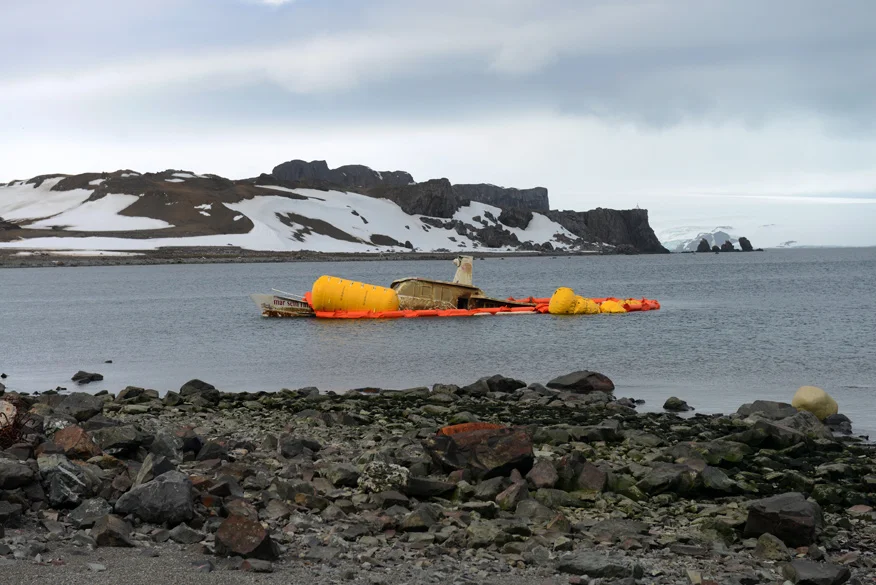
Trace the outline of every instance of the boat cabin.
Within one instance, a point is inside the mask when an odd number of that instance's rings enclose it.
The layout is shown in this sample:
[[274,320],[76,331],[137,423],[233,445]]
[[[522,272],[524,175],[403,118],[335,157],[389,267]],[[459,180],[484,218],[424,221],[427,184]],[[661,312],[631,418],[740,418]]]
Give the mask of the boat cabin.
[[396,280],[392,282],[391,287],[398,294],[400,310],[423,310],[436,309],[440,310],[455,309],[472,309],[511,306],[530,306],[525,303],[517,303],[502,299],[495,299],[485,296],[482,290],[472,285],[413,277]]

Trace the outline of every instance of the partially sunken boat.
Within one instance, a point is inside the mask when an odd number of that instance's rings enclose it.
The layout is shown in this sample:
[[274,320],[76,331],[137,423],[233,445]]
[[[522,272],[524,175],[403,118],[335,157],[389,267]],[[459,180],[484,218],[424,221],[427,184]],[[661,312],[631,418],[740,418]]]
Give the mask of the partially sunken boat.
[[302,296],[276,290],[271,294],[254,294],[250,296],[265,317],[311,317],[335,319],[437,317],[548,313],[558,315],[614,313],[660,309],[658,301],[647,299],[631,299],[621,300],[614,298],[590,299],[575,295],[570,288],[560,287],[551,298],[496,298],[488,296],[472,283],[473,257],[461,256],[453,260],[458,269],[452,282],[413,277],[396,280],[388,288],[326,275],[319,278],[314,284],[311,291]]

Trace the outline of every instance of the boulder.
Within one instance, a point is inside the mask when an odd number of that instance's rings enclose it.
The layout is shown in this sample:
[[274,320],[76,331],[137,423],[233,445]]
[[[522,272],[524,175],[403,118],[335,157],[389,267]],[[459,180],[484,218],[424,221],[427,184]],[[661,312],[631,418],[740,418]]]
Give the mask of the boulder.
[[80,427],[76,425],[71,425],[56,432],[52,437],[52,442],[63,450],[68,457],[86,460],[90,458],[101,454],[101,450],[95,443],[89,434]]
[[526,477],[532,486],[536,488],[553,488],[557,483],[559,479],[558,473],[553,464],[549,460],[543,459],[535,463],[535,464]]
[[751,502],[744,530],[744,537],[758,537],[765,533],[769,533],[781,539],[786,545],[794,547],[801,546],[807,546],[815,542],[817,533],[822,524],[822,512],[820,506],[816,503],[806,500],[802,494],[795,492],[791,492]]
[[61,454],[48,454],[39,457],[37,461],[46,497],[52,507],[74,507],[79,505],[83,500],[95,495],[100,488],[102,477],[99,469],[89,465],[77,465],[73,463],[65,456]]
[[269,533],[259,522],[239,516],[230,516],[221,523],[215,537],[216,554],[227,556],[238,556],[246,558],[254,558],[269,561],[277,559],[279,555],[279,548],[271,538]]
[[176,527],[169,531],[169,538],[175,542],[181,544],[195,544],[204,540],[205,539],[205,535],[191,528],[185,524],[179,524]]
[[812,386],[803,386],[798,389],[792,400],[792,405],[799,410],[804,410],[810,412],[822,421],[831,415],[836,415],[838,412],[838,403],[826,392],[820,388]]
[[133,488],[118,499],[115,506],[115,512],[122,514],[133,514],[143,521],[161,524],[175,525],[192,519],[194,512],[192,499],[193,493],[192,483],[188,476],[178,471],[170,471],[148,482]]
[[845,414],[835,414],[827,417],[823,421],[825,426],[829,428],[832,432],[847,435],[852,434],[852,422]]
[[507,476],[514,468],[524,474],[529,472],[533,465],[534,458],[531,432],[527,428],[518,427],[512,428],[477,430],[449,435],[437,435],[423,440],[423,447],[437,465],[449,471],[468,469],[476,479],[486,479],[498,476]]
[[124,426],[109,427],[97,430],[92,433],[92,438],[104,452],[110,455],[117,456],[126,454],[136,450],[143,442],[143,436],[133,425],[122,425]]
[[697,472],[693,469],[685,465],[678,464],[658,463],[649,471],[642,478],[636,485],[638,489],[645,493],[654,495],[667,492],[679,494],[687,494],[693,492],[698,486],[699,480]]
[[107,514],[98,519],[95,523],[91,531],[91,535],[94,539],[98,547],[133,547],[134,544],[131,539],[133,529],[131,525],[120,517],[111,514]]
[[85,500],[67,516],[67,521],[73,525],[76,529],[88,528],[94,525],[97,520],[112,513],[113,507],[103,498],[98,497]]
[[334,487],[356,487],[358,484],[360,473],[353,464],[340,463],[327,466],[322,472],[322,475],[331,482]]
[[520,502],[529,498],[528,484],[523,481],[517,481],[496,496],[495,501],[501,509],[506,511],[515,510]]
[[78,421],[84,421],[102,412],[104,401],[101,397],[82,392],[75,392],[65,397],[54,409],[56,413],[68,415],[73,417]]
[[821,563],[805,559],[795,559],[783,567],[782,572],[784,576],[796,585],[840,585],[847,582],[851,577],[851,572],[847,567],[825,563]]
[[781,539],[769,533],[763,533],[758,539],[753,553],[755,557],[765,560],[776,561],[786,561],[790,560],[792,555],[787,547]]
[[549,388],[583,394],[594,392],[599,392],[612,393],[615,387],[612,381],[607,377],[602,374],[595,372],[584,370],[570,373],[553,379],[547,383],[547,387]]
[[86,372],[81,370],[72,375],[71,381],[77,382],[78,384],[82,385],[97,381],[102,381],[104,376],[98,373],[94,373]]
[[745,417],[757,414],[761,417],[776,420],[782,419],[796,414],[797,409],[790,404],[772,401],[761,400],[757,400],[752,403],[748,403],[744,404],[737,409],[737,413]]
[[278,439],[278,452],[283,458],[291,459],[302,455],[312,459],[313,454],[321,450],[322,446],[317,442],[309,439],[297,437],[287,434],[283,434]]
[[833,432],[821,422],[813,413],[806,411],[800,411],[792,416],[775,422],[777,424],[796,431],[811,439],[825,439],[829,440],[833,439]]
[[29,485],[35,481],[36,475],[30,466],[16,462],[0,459],[0,489],[9,490]]
[[581,551],[568,554],[562,557],[557,564],[557,570],[564,573],[604,579],[641,578],[645,572],[641,566],[625,558],[610,556],[600,553],[589,551]]
[[179,393],[187,402],[192,402],[197,398],[209,404],[215,404],[219,402],[220,394],[218,390],[211,384],[202,381],[198,379],[194,379],[185,383],[180,389]]
[[673,396],[666,400],[663,406],[664,409],[671,412],[685,412],[693,410],[685,401],[677,397]]
[[17,526],[20,524],[22,515],[22,506],[19,504],[14,504],[0,499],[0,537],[2,537],[3,527],[6,526]]

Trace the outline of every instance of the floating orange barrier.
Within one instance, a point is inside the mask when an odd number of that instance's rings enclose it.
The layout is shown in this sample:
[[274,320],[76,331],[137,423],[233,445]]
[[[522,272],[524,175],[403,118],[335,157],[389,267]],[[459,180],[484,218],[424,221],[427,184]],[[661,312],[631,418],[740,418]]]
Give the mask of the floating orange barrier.
[[506,428],[504,425],[494,423],[480,422],[472,422],[448,426],[439,429],[438,434],[449,436],[466,432],[482,430],[494,430]]

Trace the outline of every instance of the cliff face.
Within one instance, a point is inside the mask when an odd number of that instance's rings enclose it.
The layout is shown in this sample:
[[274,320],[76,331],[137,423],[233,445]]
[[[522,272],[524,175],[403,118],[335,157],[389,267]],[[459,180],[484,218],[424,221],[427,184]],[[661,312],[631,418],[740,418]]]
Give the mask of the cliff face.
[[504,188],[488,184],[457,184],[452,187],[460,198],[508,209],[515,209],[542,212],[546,212],[550,210],[547,188],[539,187],[527,189]]
[[622,249],[644,253],[669,253],[659,241],[649,223],[647,209],[618,210],[598,208],[587,212],[565,211],[549,211],[548,216],[577,236],[589,241],[600,241]]
[[302,181],[320,181],[347,188],[370,188],[380,186],[396,186],[407,185],[414,182],[413,178],[409,173],[402,171],[375,171],[364,165],[348,165],[330,169],[325,161],[312,161],[292,160],[274,167],[272,174],[275,178],[285,181],[295,182]]
[[432,217],[451,218],[464,202],[459,199],[450,182],[445,178],[418,183],[395,186],[385,185],[368,189],[365,194],[375,197],[388,199],[399,205],[405,213],[413,215],[424,215]]
[[[270,176],[289,187],[311,187],[325,189],[342,189],[394,201],[408,214],[450,219],[462,207],[473,201],[497,207],[503,210],[498,220],[502,225],[524,229],[530,224],[533,212],[541,213],[560,224],[583,241],[608,243],[618,248],[618,252],[665,253],[669,252],[660,243],[649,224],[647,210],[614,210],[600,208],[586,212],[550,210],[548,191],[542,187],[526,189],[504,188],[489,184],[452,184],[446,179],[436,179],[417,183],[409,173],[402,171],[378,172],[362,165],[349,165],[330,170],[325,161],[311,161],[293,160],[276,166]],[[269,176],[263,175],[256,182],[268,181]]]

